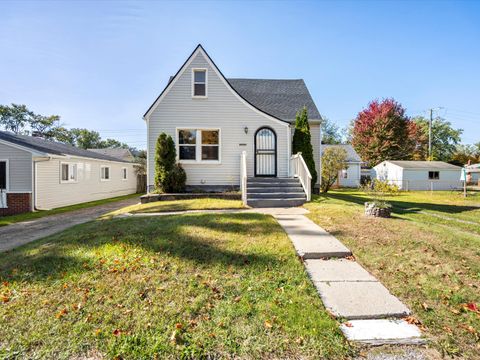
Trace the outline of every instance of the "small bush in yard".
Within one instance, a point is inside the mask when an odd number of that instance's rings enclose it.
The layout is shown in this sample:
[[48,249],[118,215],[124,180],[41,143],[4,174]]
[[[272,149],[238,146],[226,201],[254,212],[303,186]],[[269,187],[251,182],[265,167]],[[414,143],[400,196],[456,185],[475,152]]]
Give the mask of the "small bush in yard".
[[161,133],[157,139],[155,157],[155,191],[168,193],[171,192],[181,192],[185,190],[186,176],[185,172],[179,164],[176,164],[176,153],[175,144],[171,136],[164,133]]

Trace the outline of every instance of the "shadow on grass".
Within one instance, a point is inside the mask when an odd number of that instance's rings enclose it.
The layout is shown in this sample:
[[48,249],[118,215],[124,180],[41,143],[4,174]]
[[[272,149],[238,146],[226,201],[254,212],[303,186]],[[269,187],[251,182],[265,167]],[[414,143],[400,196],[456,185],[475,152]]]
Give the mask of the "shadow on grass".
[[0,255],[0,280],[17,281],[38,281],[62,278],[67,274],[88,272],[97,266],[102,257],[118,256],[118,251],[102,251],[103,246],[125,246],[129,248],[141,248],[153,254],[170,256],[187,260],[199,266],[217,264],[241,267],[245,266],[264,267],[274,264],[280,260],[273,251],[260,251],[256,245],[266,247],[257,241],[248,246],[240,246],[243,244],[226,244],[233,236],[241,242],[238,236],[244,236],[246,241],[256,236],[270,235],[276,231],[281,231],[277,224],[267,221],[265,216],[258,214],[198,214],[192,215],[118,219],[95,221],[73,227],[65,231]]
[[[390,198],[387,201],[393,206],[393,212],[401,215],[406,214],[417,213],[423,211],[435,211],[449,214],[453,214],[476,210],[480,209],[478,206],[470,206],[448,205],[429,203],[406,201],[400,201]],[[369,198],[347,193],[329,193],[323,196],[326,198],[330,198],[358,204],[363,206],[368,199]]]

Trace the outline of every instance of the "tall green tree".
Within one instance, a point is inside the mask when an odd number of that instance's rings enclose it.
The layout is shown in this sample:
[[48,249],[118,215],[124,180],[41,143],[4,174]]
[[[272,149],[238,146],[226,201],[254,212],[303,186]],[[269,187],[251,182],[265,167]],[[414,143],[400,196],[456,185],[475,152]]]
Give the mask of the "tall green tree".
[[156,191],[167,193],[172,192],[181,192],[185,190],[186,174],[182,167],[178,164],[176,164],[176,149],[172,137],[164,133],[161,133],[157,140],[154,159],[155,163],[155,171],[154,180]]
[[26,132],[26,128],[31,122],[34,115],[25,105],[13,104],[12,102],[11,106],[5,105],[0,105],[0,124],[5,130],[10,131],[16,134],[22,134]]
[[322,116],[321,130],[322,132],[322,144],[341,144],[342,142],[342,134],[340,128],[334,123],[327,118]]
[[311,138],[310,129],[308,121],[308,115],[307,108],[305,107],[296,114],[295,129],[292,144],[292,150],[294,154],[301,152],[304,160],[312,176],[312,188],[316,184],[317,178],[317,173],[315,167],[315,163],[313,155],[313,147],[311,142]]
[[385,160],[407,160],[412,159],[417,145],[417,141],[416,137],[417,131],[416,124],[407,117],[404,109],[401,104],[392,99],[385,99],[381,101],[375,100],[369,103],[366,109],[362,110],[357,116],[353,124],[352,137],[351,141],[354,148],[359,154],[363,161],[365,161],[372,167]]
[[[438,117],[432,120],[432,156],[430,160],[447,161],[451,161],[459,143],[461,142],[462,129],[454,129],[451,123],[440,117]],[[418,116],[412,119],[418,127],[423,135],[424,140],[420,145],[419,151],[421,159],[428,160],[428,144],[429,124],[429,120],[421,116]]]

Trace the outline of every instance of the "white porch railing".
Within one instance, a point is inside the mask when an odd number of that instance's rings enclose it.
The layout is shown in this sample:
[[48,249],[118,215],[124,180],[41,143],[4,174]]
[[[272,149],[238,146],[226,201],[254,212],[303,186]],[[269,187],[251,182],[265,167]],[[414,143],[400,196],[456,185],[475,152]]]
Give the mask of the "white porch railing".
[[302,186],[306,195],[307,201],[311,201],[311,181],[312,177],[310,172],[300,152],[291,156],[290,161],[290,174],[299,179]]
[[245,207],[247,204],[247,155],[246,151],[242,151],[240,159],[240,188],[242,197],[242,201]]

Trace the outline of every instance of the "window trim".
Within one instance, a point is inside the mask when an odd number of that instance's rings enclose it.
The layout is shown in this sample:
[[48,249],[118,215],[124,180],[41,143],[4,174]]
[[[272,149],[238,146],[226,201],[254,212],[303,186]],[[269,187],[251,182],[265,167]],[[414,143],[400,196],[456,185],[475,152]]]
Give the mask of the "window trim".
[[[192,68],[191,77],[191,92],[192,98],[197,99],[204,99],[208,98],[208,69],[206,68]],[[205,95],[195,95],[194,89],[195,81],[195,72],[197,72],[198,71],[204,71],[205,73]],[[197,84],[201,84],[203,83],[199,83]]]
[[[107,165],[101,165],[100,168],[100,181],[105,182],[110,181],[111,179],[111,166]],[[109,176],[108,179],[102,177],[103,173],[102,169],[107,168],[109,169],[108,174],[109,172]]]
[[[175,130],[175,138],[176,152],[177,154],[176,159],[178,163],[183,164],[221,164],[222,157],[221,154],[222,153],[221,128],[216,128],[198,127],[193,126],[189,127],[177,127]],[[180,154],[179,133],[180,130],[187,130],[196,131],[196,137],[195,150],[196,160],[182,160],[179,158]],[[202,131],[218,131],[218,160],[202,160]]]
[[9,182],[9,159],[0,159],[0,162],[5,162],[6,164],[6,188],[3,190],[6,192],[10,191],[9,190],[10,183]]
[[[428,179],[429,181],[440,180],[440,171],[428,171]],[[436,174],[434,173],[438,173],[438,177],[430,177],[430,175],[431,173]]]
[[[74,162],[62,162],[64,161],[60,162],[60,183],[64,184],[69,183],[78,183],[78,164]],[[70,170],[71,166],[75,166],[75,179],[73,180],[63,180],[62,177],[62,171],[63,165],[67,165],[69,170],[68,171],[69,178],[70,176]]]
[[121,180],[123,181],[127,181],[128,179],[128,168],[126,167],[122,167],[121,170]]

